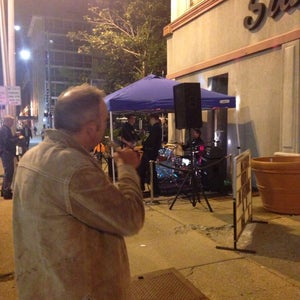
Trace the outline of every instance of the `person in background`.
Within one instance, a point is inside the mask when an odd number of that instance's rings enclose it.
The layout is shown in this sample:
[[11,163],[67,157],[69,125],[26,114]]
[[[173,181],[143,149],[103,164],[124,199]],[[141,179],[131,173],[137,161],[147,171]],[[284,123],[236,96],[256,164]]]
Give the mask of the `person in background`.
[[191,130],[191,140],[189,140],[186,144],[182,145],[183,150],[187,152],[187,155],[190,159],[194,154],[195,161],[197,164],[201,164],[201,160],[204,152],[205,146],[205,144],[201,137],[201,130],[198,128],[194,128],[192,129]]
[[[159,149],[161,148],[162,138],[162,134],[161,123],[159,117],[159,115],[155,114],[151,114],[149,117],[150,128],[149,131],[149,135],[143,143],[142,146],[143,155],[142,153],[141,163],[138,169],[138,172],[140,176],[141,184],[141,188],[144,192],[145,186],[146,178],[150,176],[150,166],[149,161],[151,160],[155,161],[158,157]],[[156,197],[160,195],[160,191],[155,164],[153,164],[153,192]]]
[[106,151],[106,148],[104,144],[100,142],[94,147],[93,151],[93,155],[96,156],[94,157],[100,161],[103,157],[103,155]]
[[12,191],[11,187],[14,173],[14,159],[16,156],[16,147],[19,141],[23,139],[22,135],[17,136],[12,134],[12,128],[14,124],[14,118],[8,115],[4,117],[3,121],[3,125],[0,129],[0,152],[2,163],[4,170],[4,175],[1,192],[1,196],[5,199],[12,199]]
[[43,127],[41,131],[41,135],[42,141],[43,141],[45,137],[46,126],[47,125],[43,124]]
[[102,163],[106,161],[105,156],[106,149],[105,145],[101,142],[99,142],[94,148],[92,154],[99,162],[102,169],[102,166],[103,168]]
[[32,137],[32,132],[30,128],[27,123],[25,123],[22,128],[21,130],[21,134],[25,137],[26,144],[25,142],[25,148],[23,154],[29,149],[30,140]]
[[35,137],[37,134],[37,128],[38,127],[34,126],[33,130],[34,132]]
[[134,125],[136,121],[136,116],[132,114],[131,114],[127,116],[127,122],[123,124],[123,125],[120,132],[121,147],[123,148],[125,147],[134,148],[135,145],[139,138],[139,137],[135,130]]
[[162,142],[166,144],[168,141],[168,121],[165,116],[161,118],[162,134]]
[[136,234],[143,226],[145,213],[139,179],[136,169],[140,162],[136,152],[128,148],[115,152],[114,157],[118,171],[118,187],[111,182],[97,161],[91,156],[89,151],[102,141],[106,126],[108,114],[102,92],[96,88],[85,84],[71,88],[63,92],[59,97],[54,110],[55,129],[46,129],[45,140],[25,153],[19,163],[15,178],[13,204],[13,224],[16,284],[20,299],[130,299],[130,274],[128,257],[124,237]]

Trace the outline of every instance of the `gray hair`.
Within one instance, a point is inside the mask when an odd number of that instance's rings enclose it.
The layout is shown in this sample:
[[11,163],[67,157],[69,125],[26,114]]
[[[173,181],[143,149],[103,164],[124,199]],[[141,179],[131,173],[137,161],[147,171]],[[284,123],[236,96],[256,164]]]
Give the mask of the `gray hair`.
[[14,117],[10,115],[7,115],[3,117],[3,125],[5,125],[11,127],[13,124],[15,120],[15,119]]
[[101,101],[104,101],[104,92],[95,87],[91,86],[87,84],[83,84],[83,85],[72,87],[61,93],[61,94],[58,98],[58,100],[54,110],[54,121],[56,129],[63,129],[73,133],[79,132],[85,124],[91,121],[99,121],[100,116],[99,111],[99,106]]

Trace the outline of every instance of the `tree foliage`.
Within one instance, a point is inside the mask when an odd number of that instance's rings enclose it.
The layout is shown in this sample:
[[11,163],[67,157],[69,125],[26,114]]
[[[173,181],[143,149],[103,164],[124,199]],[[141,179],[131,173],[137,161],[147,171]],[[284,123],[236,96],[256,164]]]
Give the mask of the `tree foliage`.
[[166,72],[166,41],[163,36],[163,27],[169,23],[170,19],[170,0],[164,0],[157,1],[149,0],[139,0],[131,1],[127,0],[115,1],[102,0],[98,2],[98,6],[93,6],[89,8],[89,15],[84,18],[91,26],[91,31],[82,31],[69,33],[69,37],[74,41],[78,41],[82,43],[79,51],[93,56],[96,60],[95,74],[99,77],[105,79],[106,84],[105,88],[106,92],[111,92],[151,73],[160,75]]

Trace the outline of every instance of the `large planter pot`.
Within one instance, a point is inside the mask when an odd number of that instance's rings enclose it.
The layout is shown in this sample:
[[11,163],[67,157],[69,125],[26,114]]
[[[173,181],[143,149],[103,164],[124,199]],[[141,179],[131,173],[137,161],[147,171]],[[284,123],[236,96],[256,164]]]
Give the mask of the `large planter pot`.
[[251,165],[255,175],[257,183],[257,187],[260,193],[262,199],[263,207],[268,210],[273,212],[285,214],[300,214],[300,157],[286,157],[275,156],[273,157],[261,157],[252,159]]

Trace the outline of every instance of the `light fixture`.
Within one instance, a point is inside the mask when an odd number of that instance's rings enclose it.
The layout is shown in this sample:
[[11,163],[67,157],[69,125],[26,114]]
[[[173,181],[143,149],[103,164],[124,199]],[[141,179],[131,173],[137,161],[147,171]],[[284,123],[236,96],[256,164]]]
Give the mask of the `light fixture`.
[[31,52],[27,49],[23,49],[18,53],[20,54],[20,58],[23,60],[29,60],[31,57]]

